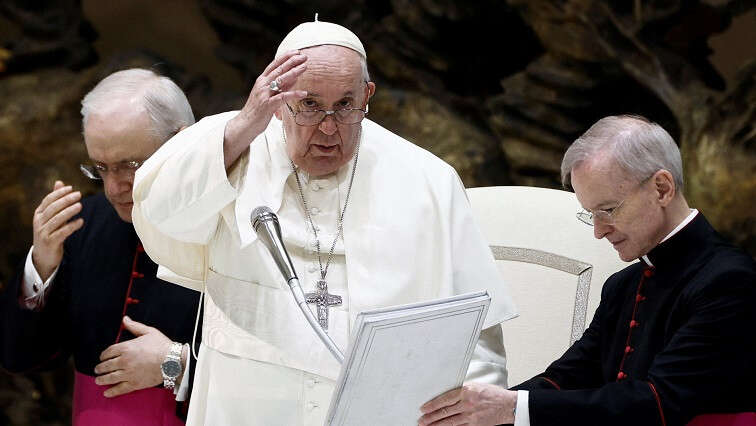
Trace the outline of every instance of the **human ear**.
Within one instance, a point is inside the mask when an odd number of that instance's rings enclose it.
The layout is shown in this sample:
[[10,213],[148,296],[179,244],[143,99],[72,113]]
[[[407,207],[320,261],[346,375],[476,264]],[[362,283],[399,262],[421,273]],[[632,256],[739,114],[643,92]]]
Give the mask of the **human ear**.
[[372,82],[367,82],[367,91],[368,91],[366,99],[370,100],[369,99],[375,94],[376,87],[375,83],[371,81]]
[[676,195],[676,188],[673,176],[669,171],[663,169],[656,172],[651,179],[654,185],[658,200],[662,206],[668,205]]

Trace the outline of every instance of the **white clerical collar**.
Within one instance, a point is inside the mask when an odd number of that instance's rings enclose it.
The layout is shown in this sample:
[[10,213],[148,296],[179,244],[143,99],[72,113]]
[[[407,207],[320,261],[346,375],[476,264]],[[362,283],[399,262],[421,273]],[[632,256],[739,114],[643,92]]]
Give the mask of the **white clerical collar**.
[[[658,244],[660,244],[667,240],[677,233],[693,220],[698,213],[698,209],[691,209],[690,214],[679,224]],[[647,255],[643,255],[642,258],[645,263],[650,266],[654,266],[650,260]]]

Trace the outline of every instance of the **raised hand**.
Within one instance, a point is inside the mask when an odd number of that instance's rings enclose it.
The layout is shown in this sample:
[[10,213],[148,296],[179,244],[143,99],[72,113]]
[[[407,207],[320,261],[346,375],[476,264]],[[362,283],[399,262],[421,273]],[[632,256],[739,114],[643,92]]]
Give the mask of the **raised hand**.
[[64,186],[63,182],[56,181],[52,192],[47,195],[36,209],[33,218],[33,240],[32,261],[42,280],[46,281],[62,261],[64,240],[74,232],[82,227],[84,222],[81,218],[71,221],[69,220],[81,211],[82,206],[80,202],[81,195],[79,191],[73,192],[72,186]]
[[[224,162],[227,169],[232,164],[250,144],[255,137],[264,131],[276,110],[289,100],[298,100],[307,96],[307,91],[290,91],[297,79],[306,69],[306,56],[301,54],[297,51],[290,51],[271,62],[257,79],[244,106],[238,115],[229,121],[226,126],[224,136]],[[271,89],[271,84],[275,80],[274,89]]]

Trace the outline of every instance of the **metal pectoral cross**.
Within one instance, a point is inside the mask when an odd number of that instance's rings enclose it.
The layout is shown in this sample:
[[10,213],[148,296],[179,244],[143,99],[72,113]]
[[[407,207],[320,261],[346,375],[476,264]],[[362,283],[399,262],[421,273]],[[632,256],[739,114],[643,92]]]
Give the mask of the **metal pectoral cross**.
[[328,293],[327,282],[323,279],[316,281],[316,291],[306,293],[305,295],[307,304],[316,304],[318,320],[322,328],[326,331],[328,330],[328,326],[329,308],[333,306],[340,306],[342,303],[342,297],[340,296]]

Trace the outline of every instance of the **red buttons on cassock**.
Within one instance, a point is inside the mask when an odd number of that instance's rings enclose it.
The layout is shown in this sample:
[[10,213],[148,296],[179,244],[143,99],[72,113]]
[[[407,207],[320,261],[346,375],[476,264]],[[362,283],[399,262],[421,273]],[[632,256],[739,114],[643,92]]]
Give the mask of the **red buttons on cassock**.
[[622,380],[626,378],[627,378],[627,376],[624,372],[620,371],[617,375],[617,380]]
[[644,276],[646,277],[650,277],[654,275],[654,270],[649,268],[644,271]]
[[631,320],[629,324],[630,329],[631,328],[635,328],[638,327],[639,323],[637,321],[633,320]]
[[634,351],[634,349],[630,346],[628,346],[630,345],[626,346],[624,352],[626,353],[624,354],[629,354],[629,353]]
[[646,297],[639,294],[637,294],[636,297],[636,302],[641,302],[646,300]]
[[135,304],[139,303],[139,299],[132,298],[127,296],[126,303],[130,305],[131,304]]
[[144,252],[144,248],[142,244],[141,243],[137,245],[136,250],[138,253],[143,252]]
[[144,276],[145,275],[136,271],[133,271],[132,273],[132,277],[135,278],[143,278]]

